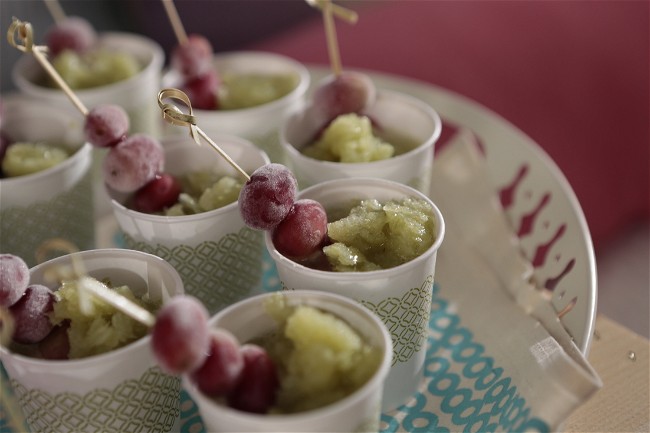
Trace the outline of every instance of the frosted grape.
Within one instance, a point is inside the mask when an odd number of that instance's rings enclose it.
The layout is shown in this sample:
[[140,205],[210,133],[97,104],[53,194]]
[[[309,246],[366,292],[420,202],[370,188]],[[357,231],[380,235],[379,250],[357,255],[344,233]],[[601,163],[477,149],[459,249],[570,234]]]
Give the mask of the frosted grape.
[[21,298],[29,284],[30,275],[29,274],[29,268],[22,258],[11,254],[0,254],[0,306],[7,307],[11,306]]
[[272,237],[275,248],[283,255],[294,260],[305,260],[319,252],[327,238],[327,216],[323,207],[319,202],[308,199],[302,199],[295,202],[287,216],[273,229]]
[[104,180],[109,187],[121,192],[133,192],[144,186],[163,170],[164,164],[164,153],[162,145],[152,137],[142,134],[135,134],[110,149],[105,158],[103,164]]
[[65,50],[71,50],[77,52],[82,52],[87,50],[95,44],[97,39],[96,33],[88,21],[79,17],[71,16],[54,25],[46,32],[45,37],[46,45],[48,46],[50,55],[54,57]]
[[210,110],[216,110],[218,107],[218,89],[220,82],[218,77],[215,71],[211,70],[201,75],[188,80],[181,86],[181,90],[186,93],[191,102],[191,104],[194,109]]
[[234,408],[240,410],[255,413],[265,413],[274,405],[279,385],[279,380],[276,367],[269,355],[263,348],[252,344],[246,344],[241,347],[241,351],[244,361],[244,367],[241,380],[233,392],[229,395],[228,400],[229,405]]
[[162,173],[157,175],[149,182],[137,191],[133,199],[133,208],[139,212],[148,213],[160,212],[176,203],[182,190],[180,182],[173,176],[167,173]]
[[97,147],[111,147],[125,139],[129,129],[129,118],[124,109],[119,106],[112,104],[105,104],[97,106],[90,110],[85,120],[84,131],[88,142]]
[[49,334],[37,344],[42,357],[45,359],[54,360],[63,360],[67,359],[70,351],[70,342],[68,337],[69,321],[64,321],[59,325],[55,326]]
[[254,171],[247,182],[243,186],[239,196],[239,209],[245,224],[252,228],[263,230],[271,229],[281,222],[289,212],[295,200],[297,189],[297,181],[289,169],[282,164],[272,163],[263,166]]
[[170,63],[171,67],[179,71],[185,79],[192,79],[202,75],[209,71],[212,67],[213,49],[209,41],[203,36],[196,34],[188,35],[187,43],[176,45],[173,49],[170,58]]
[[244,366],[244,360],[240,350],[239,341],[229,332],[222,329],[211,330],[210,337],[210,348],[209,353],[202,366],[191,374],[192,379],[203,393],[210,396],[224,396],[231,392],[239,382]]
[[342,114],[356,113],[360,113],[368,106],[373,103],[376,97],[376,90],[372,80],[366,75],[358,72],[344,71],[341,74],[328,76],[318,85],[313,94],[311,110],[317,118],[322,124],[326,124]]
[[49,313],[52,312],[55,300],[53,292],[45,286],[36,284],[27,287],[22,297],[8,309],[13,317],[15,326],[13,337],[13,341],[23,344],[30,344],[37,343],[45,338],[54,327],[49,317]]
[[157,315],[156,321],[151,333],[151,341],[153,352],[161,367],[166,371],[172,374],[180,374],[193,371],[202,365],[208,353],[210,345],[210,340],[207,322],[208,318],[208,313],[204,306],[196,298],[189,296],[177,296],[170,299],[168,303],[163,306]]

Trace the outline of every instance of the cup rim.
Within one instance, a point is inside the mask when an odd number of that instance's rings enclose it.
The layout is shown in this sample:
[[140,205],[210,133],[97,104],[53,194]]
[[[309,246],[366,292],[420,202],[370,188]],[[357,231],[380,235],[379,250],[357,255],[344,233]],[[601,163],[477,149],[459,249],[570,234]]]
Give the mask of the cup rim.
[[31,182],[60,173],[69,169],[70,166],[78,164],[80,160],[90,157],[92,150],[92,145],[87,142],[84,142],[67,158],[58,164],[40,171],[33,173],[19,176],[0,178],[0,184],[4,187],[19,187],[21,183],[27,182]]
[[338,294],[313,290],[306,290],[302,290],[264,293],[250,297],[229,306],[212,317],[208,323],[211,328],[221,317],[247,305],[261,302],[265,299],[278,293],[300,299],[299,303],[310,305],[310,300],[326,300],[346,307],[358,312],[374,324],[381,331],[382,339],[385,344],[382,362],[374,373],[363,386],[346,396],[328,405],[311,410],[288,414],[258,414],[241,411],[216,402],[204,394],[190,381],[186,374],[182,377],[184,388],[191,393],[193,398],[197,397],[231,417],[240,420],[252,419],[256,422],[262,422],[270,424],[304,421],[316,417],[324,417],[337,412],[341,408],[364,398],[372,389],[376,388],[376,383],[385,379],[389,372],[392,359],[392,338],[386,326],[379,317],[351,298]]
[[[0,344],[0,359],[8,358],[17,360],[22,364],[27,365],[38,366],[45,368],[64,365],[70,368],[83,368],[95,363],[109,360],[119,356],[123,356],[124,352],[128,352],[136,350],[140,348],[144,345],[150,344],[150,332],[146,335],[126,345],[108,352],[77,359],[55,360],[50,360],[31,357],[12,352],[8,347]],[[60,261],[66,261],[72,256],[81,256],[82,259],[88,256],[99,256],[117,254],[125,255],[137,258],[142,258],[146,257],[150,262],[155,262],[167,272],[175,281],[178,287],[183,287],[182,281],[176,270],[165,260],[155,255],[135,250],[116,248],[101,248],[103,249],[86,250],[68,254],[54,258],[30,268],[30,276],[33,271]]]
[[[151,59],[143,65],[142,69],[137,73],[129,78],[108,84],[85,89],[78,89],[74,92],[82,99],[90,95],[102,92],[119,92],[122,88],[130,85],[135,80],[139,78],[142,73],[152,67],[162,68],[165,55],[163,49],[157,42],[152,39],[140,34],[127,32],[101,32],[98,36],[98,40],[107,40],[128,38],[137,41],[151,50]],[[49,97],[58,96],[66,98],[62,91],[57,87],[48,87],[40,85],[25,77],[23,72],[34,60],[28,55],[22,55],[14,65],[11,72],[12,78],[17,87],[23,91],[32,94],[37,94],[43,96],[48,95]]]
[[[291,100],[298,98],[306,92],[310,84],[311,76],[306,66],[295,59],[291,57],[276,53],[256,50],[238,50],[215,53],[213,59],[213,65],[215,68],[218,63],[238,58],[251,56],[263,58],[271,58],[283,61],[290,65],[299,78],[297,86],[289,93],[275,100],[259,105],[251,107],[227,110],[206,110],[193,108],[193,112],[198,119],[204,116],[222,116],[247,115],[262,114],[267,111],[271,111]],[[163,72],[161,81],[164,83],[173,72],[170,68],[166,68]]]
[[386,89],[377,89],[377,97],[384,96],[405,100],[416,106],[421,110],[428,113],[433,120],[434,126],[432,134],[424,141],[417,146],[403,153],[387,159],[367,162],[340,162],[319,160],[305,155],[292,143],[287,139],[287,131],[289,124],[304,114],[309,108],[309,104],[297,112],[291,113],[284,118],[280,126],[279,131],[280,145],[282,149],[298,161],[297,164],[321,164],[325,167],[334,167],[343,165],[352,169],[367,167],[375,167],[379,170],[385,165],[402,162],[402,160],[412,157],[415,154],[430,150],[440,138],[442,131],[442,121],[438,113],[434,108],[417,97],[398,91]]
[[[106,187],[113,208],[124,214],[128,215],[134,218],[143,219],[158,223],[185,223],[195,221],[200,221],[214,217],[223,214],[232,212],[233,208],[238,206],[238,200],[216,209],[195,214],[174,216],[151,214],[137,211],[128,207],[116,200],[113,196],[118,194],[113,194]],[[268,155],[261,149],[253,144],[248,140],[234,135],[226,134],[213,134],[211,139],[217,143],[227,141],[237,142],[237,144],[258,151],[265,164],[271,163]],[[161,139],[162,144],[164,149],[182,146],[186,142],[192,140],[183,136],[173,135]],[[222,156],[216,154],[217,158]],[[207,144],[202,144],[202,146],[207,146]]]
[[358,177],[354,178],[342,178],[325,181],[301,190],[296,198],[301,198],[313,191],[327,188],[331,185],[354,182],[358,184],[366,183],[383,185],[387,188],[400,188],[409,196],[414,196],[425,200],[431,205],[436,224],[436,237],[432,245],[420,255],[407,262],[391,268],[361,272],[350,271],[338,272],[314,269],[293,261],[283,255],[275,248],[272,238],[272,231],[268,230],[264,233],[266,247],[273,260],[299,274],[321,278],[340,278],[342,274],[346,280],[365,280],[373,278],[381,279],[385,274],[394,273],[400,273],[407,270],[406,268],[423,261],[428,260],[429,252],[439,250],[445,236],[445,222],[441,212],[431,198],[410,186],[386,179],[366,177]]

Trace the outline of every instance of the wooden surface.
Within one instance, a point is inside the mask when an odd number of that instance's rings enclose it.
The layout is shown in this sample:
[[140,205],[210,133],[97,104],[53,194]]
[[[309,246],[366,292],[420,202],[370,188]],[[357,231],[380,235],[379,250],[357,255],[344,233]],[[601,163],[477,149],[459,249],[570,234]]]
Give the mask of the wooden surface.
[[650,374],[649,353],[650,343],[647,339],[632,332],[626,328],[604,316],[599,315],[596,322],[596,330],[588,359],[603,381],[603,387],[591,400],[574,412],[565,425],[565,432],[650,432],[650,396],[649,392]]

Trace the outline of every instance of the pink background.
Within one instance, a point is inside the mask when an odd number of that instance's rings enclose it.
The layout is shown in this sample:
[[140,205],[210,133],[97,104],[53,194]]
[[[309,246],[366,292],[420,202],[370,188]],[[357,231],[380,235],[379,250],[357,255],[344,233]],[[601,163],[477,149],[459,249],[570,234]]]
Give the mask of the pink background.
[[[649,49],[649,3],[644,1],[534,1],[400,1],[349,2],[360,14],[356,25],[336,22],[343,66],[370,69],[425,81],[469,97],[504,117],[535,140],[559,166],[573,188],[584,211],[597,250],[605,246],[630,225],[647,222],[649,215]],[[267,50],[291,56],[305,63],[328,65],[328,60],[322,21],[315,9],[313,18],[292,29],[244,48]]]

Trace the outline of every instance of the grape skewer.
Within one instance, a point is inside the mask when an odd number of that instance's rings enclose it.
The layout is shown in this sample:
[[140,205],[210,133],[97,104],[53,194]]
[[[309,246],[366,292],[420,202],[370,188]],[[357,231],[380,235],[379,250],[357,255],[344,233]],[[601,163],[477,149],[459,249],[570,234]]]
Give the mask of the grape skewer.
[[217,73],[212,64],[213,54],[213,49],[208,39],[203,36],[196,34],[188,35],[183,26],[173,0],[162,0],[164,7],[177,39],[178,43],[172,50],[170,57],[170,66],[179,72],[183,78],[182,89],[191,96],[194,106],[199,109],[214,110],[218,108],[218,88],[221,82]]
[[86,119],[84,129],[91,144],[100,147],[114,146],[125,137],[129,127],[127,115],[121,107],[113,105],[101,105],[90,111],[56,71],[46,57],[47,47],[34,45],[32,25],[28,22],[23,22],[14,18],[7,34],[9,43],[17,49],[25,53],[31,53],[48,74],[57,84],[77,109]]
[[[85,118],[84,130],[88,141],[96,147],[109,147],[110,150],[104,161],[104,179],[108,186],[118,191],[127,192],[134,191],[144,186],[153,179],[162,170],[164,162],[164,154],[162,146],[157,140],[140,134],[127,138],[129,123],[128,116],[121,107],[114,105],[99,105],[89,110],[61,77],[46,58],[47,47],[34,45],[32,24],[14,18],[7,35],[10,44],[19,50],[33,55],[38,62],[54,80]],[[124,177],[124,161],[129,161],[130,167],[138,167],[138,170],[131,170]]]
[[[206,140],[221,156],[247,179],[239,194],[238,204],[241,216],[246,225],[257,230],[273,230],[275,238],[285,251],[290,252],[297,259],[306,259],[314,255],[327,239],[326,214],[321,204],[317,202],[310,203],[308,212],[304,212],[303,203],[299,204],[300,211],[296,211],[297,182],[290,170],[281,164],[271,163],[258,168],[250,176],[198,127],[188,96],[180,90],[172,88],[160,90],[158,97],[158,104],[162,111],[164,119],[171,124],[189,127],[191,137],[200,145],[200,138]],[[163,102],[167,99],[173,99],[183,102],[188,108],[189,113],[185,114],[173,104]],[[286,248],[294,243],[296,248]]]
[[[341,114],[355,113],[359,114],[368,106],[373,103],[376,97],[376,91],[371,79],[362,73],[342,70],[340,55],[333,14],[341,9],[348,10],[334,4],[329,0],[306,0],[308,4],[316,7],[322,11],[329,58],[332,71],[332,75],[324,78],[314,91],[309,109],[319,124],[324,127]],[[355,23],[357,18],[355,14],[354,20],[347,19],[348,22]],[[340,12],[337,16],[345,18]]]
[[[158,104],[162,112],[163,119],[171,124],[179,126],[187,126],[190,131],[190,135],[199,146],[201,137],[216,151],[236,170],[248,181],[251,177],[235,161],[212,140],[206,135],[204,131],[197,126],[195,116],[194,118],[191,101],[188,96],[183,91],[173,88],[167,88],[161,90],[158,95]],[[189,113],[185,114],[179,108],[172,104],[163,102],[166,99],[171,99],[181,101],[188,107]]]
[[55,23],[45,34],[45,38],[49,50],[49,54],[53,57],[67,49],[77,52],[83,52],[95,44],[97,37],[93,28],[87,20],[79,17],[67,17],[59,1],[57,0],[43,0]]

